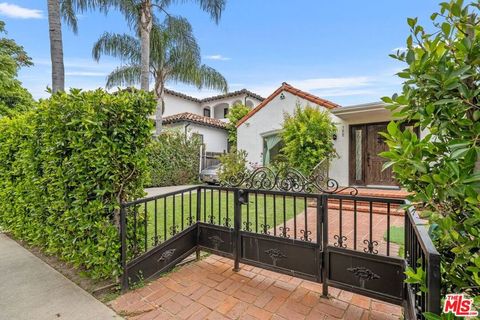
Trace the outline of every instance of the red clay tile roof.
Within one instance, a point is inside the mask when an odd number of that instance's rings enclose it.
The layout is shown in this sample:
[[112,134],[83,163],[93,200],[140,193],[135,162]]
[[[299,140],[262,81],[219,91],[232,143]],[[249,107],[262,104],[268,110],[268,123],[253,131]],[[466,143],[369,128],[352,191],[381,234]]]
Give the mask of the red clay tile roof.
[[208,97],[201,99],[196,98],[176,91],[169,89],[165,89],[165,92],[172,95],[188,100],[200,103],[213,101],[225,98],[233,97],[241,95],[245,95],[255,99],[259,101],[263,101],[265,99],[259,95],[252,92],[246,89],[243,89],[219,95]]
[[218,119],[208,117],[200,115],[187,112],[176,114],[170,116],[164,117],[162,121],[163,124],[167,124],[181,122],[190,122],[203,125],[224,129],[226,129],[227,125],[228,124]]
[[326,108],[331,109],[337,108],[341,106],[332,102],[303,91],[293,87],[287,83],[283,82],[281,87],[280,87],[275,91],[261,103],[253,109],[245,116],[238,122],[236,126],[238,127],[251,117],[271,101],[278,95],[282,92],[286,91],[299,97]]

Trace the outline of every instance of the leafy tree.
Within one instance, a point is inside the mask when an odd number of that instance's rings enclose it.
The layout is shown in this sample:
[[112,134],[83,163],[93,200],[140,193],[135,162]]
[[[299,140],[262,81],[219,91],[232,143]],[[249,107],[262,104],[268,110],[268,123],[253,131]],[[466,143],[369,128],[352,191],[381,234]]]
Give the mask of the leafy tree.
[[298,169],[307,175],[323,160],[329,161],[336,153],[333,144],[333,136],[336,132],[336,128],[333,122],[331,121],[329,112],[321,110],[317,107],[312,107],[307,105],[304,109],[297,105],[293,115],[285,114],[285,118],[281,135],[284,142],[284,146],[281,151],[285,156],[289,165]]
[[237,142],[237,130],[236,126],[239,121],[250,111],[250,108],[242,104],[236,104],[230,108],[227,115],[227,120],[228,118],[229,122],[227,125],[228,133],[228,139],[229,143],[233,146],[236,146]]
[[466,4],[461,0],[440,3],[440,11],[431,15],[434,31],[429,33],[414,19],[408,19],[411,33],[407,40],[407,50],[393,56],[408,65],[398,75],[405,80],[402,93],[391,98],[384,98],[404,121],[413,121],[423,130],[430,131],[425,137],[419,138],[407,130],[402,132],[398,123],[393,122],[388,125],[389,132],[385,134],[390,150],[381,154],[390,160],[385,166],[392,166],[397,179],[412,194],[411,198],[429,219],[435,244],[441,255],[442,285],[444,294],[448,292],[465,292],[476,297],[478,304],[480,292],[480,179],[479,169],[480,141],[480,106],[479,102],[480,64],[480,0]]
[[[24,50],[23,47],[18,45],[14,40],[2,37],[0,41],[0,117],[5,116],[12,116],[15,112],[27,110],[32,107],[34,102],[31,95],[26,89],[22,87],[21,83],[17,78],[17,73],[20,67],[29,66],[33,65],[31,59]],[[5,33],[5,23],[0,20],[0,33]]]
[[[156,135],[160,134],[164,101],[164,94],[165,86],[168,81],[179,82],[193,85],[199,88],[205,87],[227,91],[227,83],[225,79],[218,71],[201,63],[200,50],[192,32],[191,25],[183,18],[167,17],[163,24],[154,24],[151,32],[150,73],[155,78],[155,93],[158,100],[156,115]],[[106,87],[110,87],[134,84],[140,82],[142,72],[141,41],[134,37],[127,34],[118,34],[104,33],[94,45],[92,52],[95,59],[99,61],[101,54],[106,54],[120,58],[128,64],[117,68],[108,75]]]
[[[150,60],[151,61],[150,55],[153,51],[150,47],[152,43],[151,38],[152,29],[156,22],[154,7],[163,13],[170,16],[166,10],[170,4],[187,2],[184,0],[101,0],[105,3],[116,7],[125,17],[129,25],[133,28],[140,38],[140,78],[141,90],[149,91]],[[222,12],[225,7],[226,0],[194,0],[192,1],[198,3],[201,9],[206,12],[218,23]]]

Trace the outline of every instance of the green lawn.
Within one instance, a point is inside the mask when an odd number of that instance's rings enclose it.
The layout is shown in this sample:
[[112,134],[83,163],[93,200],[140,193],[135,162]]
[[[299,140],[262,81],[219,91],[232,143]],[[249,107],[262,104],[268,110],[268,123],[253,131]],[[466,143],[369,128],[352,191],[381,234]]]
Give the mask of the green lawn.
[[[164,241],[172,236],[172,228],[175,224],[177,232],[189,227],[190,215],[195,223],[196,219],[197,201],[197,194],[192,192],[190,197],[187,191],[183,196],[183,203],[181,195],[171,196],[153,201],[147,202],[147,239],[150,247],[154,244],[155,230],[159,241]],[[255,196],[251,194],[249,200],[249,206],[245,205],[242,206],[242,229],[246,230],[246,223],[249,222],[250,229],[254,232],[262,232],[263,225],[267,225],[267,229],[282,225],[284,221],[287,221],[305,210],[305,204],[302,197],[295,200],[291,197],[275,196],[275,203],[273,195],[267,195],[259,194],[256,201]],[[234,205],[233,192],[229,192],[228,197],[226,191],[213,190],[200,193],[201,199],[201,206],[200,210],[201,216],[200,221],[211,223],[213,218],[213,224],[226,226],[228,217],[228,226],[233,227],[233,221]],[[141,228],[144,233],[144,227],[143,220],[145,216],[145,205],[142,204],[137,207],[139,217],[137,228]],[[155,201],[157,210],[156,223],[155,222]],[[276,211],[276,217],[273,216]]]
[[[401,258],[402,257],[404,256],[404,252],[405,232],[404,227],[391,226],[390,229],[390,241],[393,243],[399,244],[400,245],[398,254]],[[387,241],[387,232],[385,232],[384,236],[384,240]]]

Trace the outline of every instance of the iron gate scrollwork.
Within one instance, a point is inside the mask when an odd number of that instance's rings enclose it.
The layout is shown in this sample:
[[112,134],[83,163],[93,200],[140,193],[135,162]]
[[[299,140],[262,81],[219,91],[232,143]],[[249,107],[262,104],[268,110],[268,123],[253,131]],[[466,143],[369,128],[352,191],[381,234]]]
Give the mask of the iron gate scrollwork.
[[[396,304],[405,306],[406,314],[421,319],[421,311],[437,312],[439,302],[439,260],[425,232],[421,230],[411,213],[403,213],[406,229],[405,243],[406,259],[394,254],[390,227],[400,220],[394,216],[405,202],[401,200],[358,196],[358,190],[350,187],[340,187],[335,180],[328,178],[326,171],[319,168],[307,178],[298,170],[286,168],[276,172],[268,168],[260,168],[231,178],[224,186],[202,186],[121,204],[121,232],[122,290],[127,289],[130,281],[150,278],[173,267],[190,254],[202,250],[234,259],[233,270],[238,271],[241,263],[247,264],[309,280],[323,283],[323,295],[328,295],[328,287],[332,286]],[[404,284],[405,265],[413,266],[414,262],[411,257],[418,258],[419,253],[426,263],[430,293],[418,295],[416,286]],[[385,235],[375,229],[380,227],[377,220],[384,221]],[[367,228],[359,232],[362,226]]]

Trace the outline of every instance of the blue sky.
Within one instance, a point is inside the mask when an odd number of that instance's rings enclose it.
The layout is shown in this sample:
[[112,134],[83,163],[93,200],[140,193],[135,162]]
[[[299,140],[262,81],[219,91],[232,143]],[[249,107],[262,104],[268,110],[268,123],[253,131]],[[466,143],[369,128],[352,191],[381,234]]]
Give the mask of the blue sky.
[[[170,13],[187,17],[191,23],[202,51],[204,63],[216,68],[227,78],[231,90],[246,88],[266,97],[285,81],[301,89],[343,105],[349,105],[377,101],[383,96],[399,91],[401,82],[395,75],[403,66],[388,56],[394,49],[403,47],[408,34],[407,17],[418,17],[423,25],[430,25],[429,15],[438,9],[438,1],[428,0],[345,0],[341,1],[319,0],[227,0],[227,6],[218,25],[211,21],[209,16],[192,3],[177,5],[170,8]],[[0,18],[6,22],[8,37],[13,38],[24,47],[34,61],[35,67],[21,69],[20,79],[36,98],[48,96],[44,89],[50,85],[50,62],[46,0],[0,0]],[[130,32],[120,14],[115,12],[105,15],[93,12],[80,15],[79,32],[76,36],[64,26],[63,32],[66,73],[66,86],[88,89],[104,87],[106,75],[121,62],[105,57],[98,63],[91,58],[91,49],[94,42],[104,31],[115,32]],[[171,83],[170,88],[198,97],[202,97],[217,93],[207,90],[198,91],[192,87]]]

